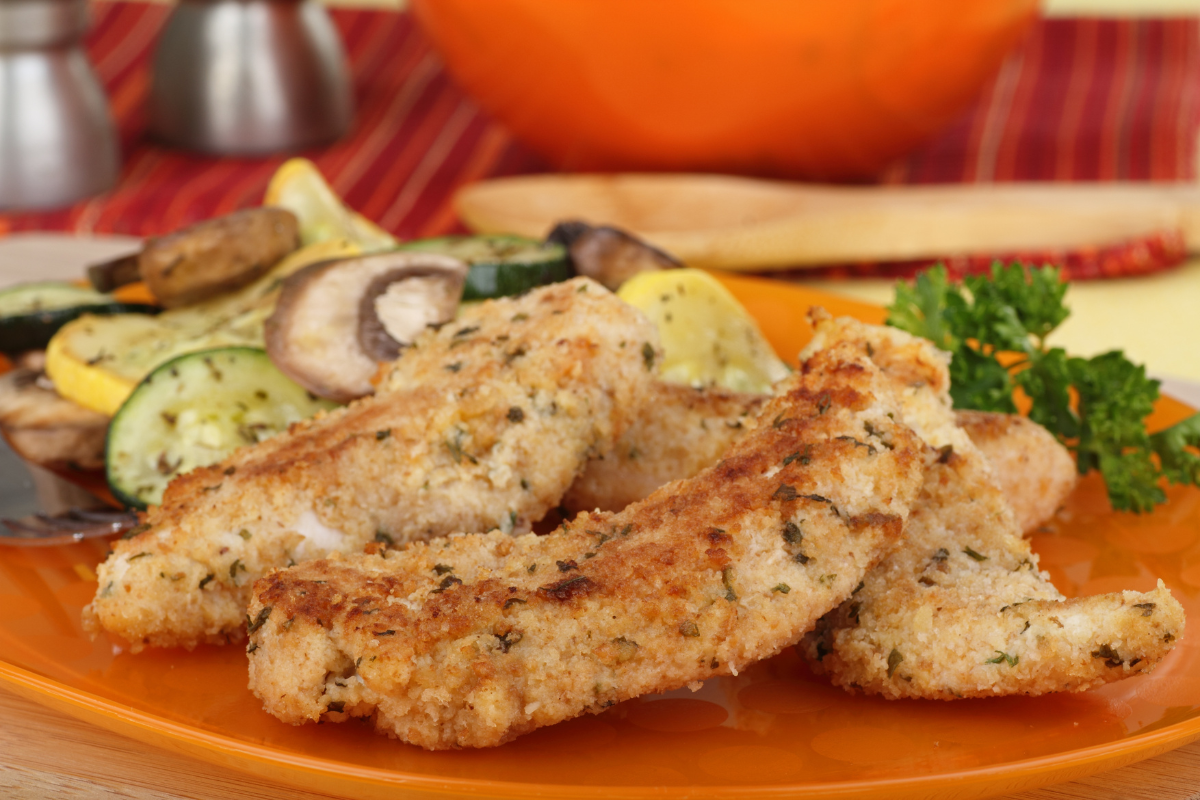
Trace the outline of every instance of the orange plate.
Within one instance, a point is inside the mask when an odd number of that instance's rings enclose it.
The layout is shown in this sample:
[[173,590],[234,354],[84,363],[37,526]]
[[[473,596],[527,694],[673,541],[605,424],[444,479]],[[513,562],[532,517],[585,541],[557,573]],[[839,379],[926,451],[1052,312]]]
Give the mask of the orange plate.
[[[0,549],[0,682],[29,698],[133,738],[305,789],[365,798],[446,796],[624,798],[738,797],[979,797],[1072,779],[1146,758],[1200,737],[1200,636],[1188,636],[1155,672],[1084,694],[954,702],[895,701],[850,696],[815,679],[791,649],[732,678],[708,681],[702,690],[635,699],[605,711],[536,732],[491,750],[431,753],[375,735],[365,724],[285,726],[264,713],[248,689],[242,648],[203,647],[190,654],[174,649],[131,655],[105,636],[92,643],[80,630],[80,610],[96,590],[92,571],[106,549],[103,543],[88,542],[55,549]],[[1043,564],[1067,596],[1126,589],[1150,589],[1161,576],[1192,615],[1200,612],[1200,490],[1171,489],[1169,503],[1153,515],[1140,517],[1109,512],[1100,482],[1087,479],[1071,499],[1060,519],[1033,540]],[[759,319],[780,353],[795,354],[810,334],[803,312],[812,302],[878,322],[882,310],[778,283],[733,277],[726,282]],[[1179,403],[1163,402],[1157,423],[1165,424],[1190,412]]]

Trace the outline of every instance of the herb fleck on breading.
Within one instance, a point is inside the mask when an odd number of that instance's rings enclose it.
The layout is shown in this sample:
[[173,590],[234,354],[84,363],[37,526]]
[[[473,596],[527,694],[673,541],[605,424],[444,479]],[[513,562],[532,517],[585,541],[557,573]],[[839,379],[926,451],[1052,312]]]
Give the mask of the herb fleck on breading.
[[803,452],[797,451],[784,458],[783,462],[783,466],[788,466],[795,461],[799,461],[801,465],[808,465],[811,460],[810,454],[813,446],[807,444]]
[[641,352],[643,357],[644,364],[647,371],[653,371],[656,355],[655,350],[649,342],[643,344]]
[[727,565],[722,570],[722,583],[726,589],[725,600],[732,602],[736,601],[738,597],[733,584],[734,569],[732,565]]
[[498,649],[503,653],[508,653],[512,647],[523,639],[523,634],[516,631],[509,631],[502,635],[494,634],[498,640]]
[[452,575],[447,575],[439,584],[438,588],[432,590],[432,593],[442,593],[454,585],[462,585],[464,581]]
[[622,663],[627,662],[636,656],[639,646],[636,642],[625,637],[621,636],[611,640],[617,651],[617,662]]
[[1006,663],[1011,667],[1016,666],[1019,661],[1019,656],[1012,656],[1000,650],[995,651],[997,655],[994,657],[985,661],[986,664],[995,664]]
[[1106,666],[1113,668],[1120,667],[1124,661],[1120,655],[1109,643],[1105,643],[1095,650],[1090,653],[1093,658],[1101,658],[1106,659]]
[[151,526],[147,522],[136,526],[130,529],[122,535],[121,539],[130,539],[149,530]]
[[795,487],[787,484],[780,484],[772,496],[772,499],[779,499],[788,502],[796,500],[798,496]]
[[700,636],[700,632],[697,624],[691,620],[685,620],[679,623],[678,630],[682,636],[692,638]]
[[897,668],[904,660],[904,656],[894,647],[889,654],[887,661],[888,666],[887,673],[888,679],[892,678],[894,673]]
[[577,597],[585,595],[597,587],[597,584],[585,576],[581,575],[538,588],[538,595],[548,598],[552,598],[561,601],[567,601]]
[[981,562],[988,559],[989,557],[979,553],[969,546],[964,548],[962,552],[977,562]]
[[272,611],[272,606],[267,606],[260,610],[256,617],[252,620],[247,614],[247,627],[248,633],[253,633],[263,626],[269,617]]

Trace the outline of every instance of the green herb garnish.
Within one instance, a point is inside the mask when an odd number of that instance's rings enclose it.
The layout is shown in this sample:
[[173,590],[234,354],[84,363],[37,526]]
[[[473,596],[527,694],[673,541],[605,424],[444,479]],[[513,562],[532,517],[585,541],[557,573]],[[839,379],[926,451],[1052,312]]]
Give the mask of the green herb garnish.
[[1046,339],[1070,315],[1064,299],[1068,287],[1054,268],[1029,269],[996,263],[988,275],[966,276],[961,285],[950,284],[945,268],[939,265],[919,275],[913,284],[898,283],[894,302],[889,308],[888,324],[926,338],[951,354],[951,394],[957,408],[1015,413],[1014,390],[1018,388],[1032,401],[1029,418],[1045,427],[1075,454],[1079,474],[1100,471],[1113,509],[1145,513],[1167,499],[1159,480],[1200,487],[1200,456],[1191,450],[1200,446],[1200,415],[1194,415],[1159,433],[1149,435],[1144,423],[1159,396],[1159,381],[1146,377],[1145,367],[1133,363],[1119,350],[1087,358],[1069,356],[1063,348],[1048,346]]

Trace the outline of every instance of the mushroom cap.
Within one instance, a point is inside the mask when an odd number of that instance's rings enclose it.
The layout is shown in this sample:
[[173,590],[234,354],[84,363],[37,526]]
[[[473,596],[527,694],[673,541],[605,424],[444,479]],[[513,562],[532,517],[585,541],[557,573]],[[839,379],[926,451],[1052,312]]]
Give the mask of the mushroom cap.
[[280,370],[316,395],[343,403],[375,392],[371,382],[381,361],[390,361],[425,328],[454,319],[468,269],[464,261],[432,253],[390,251],[316,263],[290,276],[283,284],[275,310],[265,323],[266,350]]
[[623,283],[641,272],[677,268],[683,265],[671,255],[618,228],[606,225],[596,226],[577,220],[570,220],[558,223],[546,239],[566,246],[577,274],[592,278],[612,291],[617,291]]

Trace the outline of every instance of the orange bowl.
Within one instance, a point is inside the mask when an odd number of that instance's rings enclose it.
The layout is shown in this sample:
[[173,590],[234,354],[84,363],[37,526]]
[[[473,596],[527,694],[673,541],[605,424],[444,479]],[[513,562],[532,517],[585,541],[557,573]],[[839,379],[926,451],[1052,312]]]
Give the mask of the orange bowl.
[[712,171],[823,179],[866,178],[937,132],[972,100],[1037,15],[1037,0],[601,0],[412,0],[413,11],[445,60],[450,73],[491,113],[559,169],[582,171],[639,170]]

